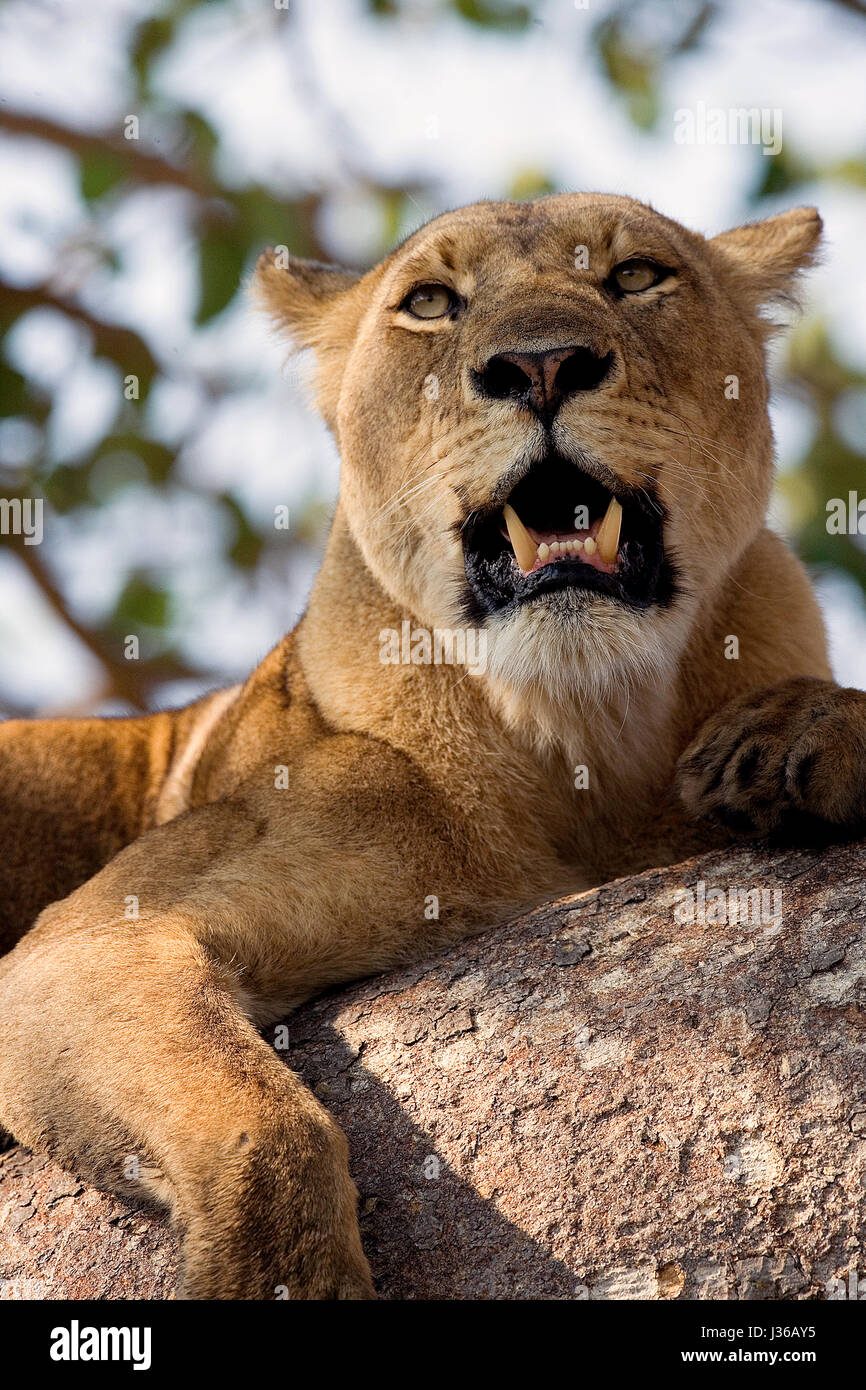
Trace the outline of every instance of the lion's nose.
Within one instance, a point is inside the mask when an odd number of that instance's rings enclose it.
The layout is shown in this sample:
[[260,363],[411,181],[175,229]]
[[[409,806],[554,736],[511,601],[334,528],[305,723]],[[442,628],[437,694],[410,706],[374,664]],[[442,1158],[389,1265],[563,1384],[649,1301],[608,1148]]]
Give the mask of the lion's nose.
[[529,407],[542,417],[552,418],[564,400],[578,392],[594,390],[609,373],[613,358],[613,353],[601,355],[584,346],[569,346],[548,351],[498,354],[489,359],[483,369],[474,373],[475,386],[481,395],[496,399],[512,399]]

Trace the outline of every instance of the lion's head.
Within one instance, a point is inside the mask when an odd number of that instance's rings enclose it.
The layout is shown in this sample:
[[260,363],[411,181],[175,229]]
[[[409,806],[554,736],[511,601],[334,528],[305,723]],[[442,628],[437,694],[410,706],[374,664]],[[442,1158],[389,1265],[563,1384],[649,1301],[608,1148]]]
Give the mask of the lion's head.
[[813,257],[822,225],[814,209],[800,209],[706,239],[634,200],[618,196],[566,193],[527,203],[480,203],[437,217],[363,277],[268,251],[259,262],[255,289],[274,318],[317,355],[320,408],[338,440],[343,463],[340,509],[371,572],[390,596],[428,627],[484,625],[493,677],[513,691],[537,686],[558,697],[662,673],[680,652],[704,599],[732,569],[763,524],[772,473],[772,438],[767,412],[765,305],[789,295],[797,274]]

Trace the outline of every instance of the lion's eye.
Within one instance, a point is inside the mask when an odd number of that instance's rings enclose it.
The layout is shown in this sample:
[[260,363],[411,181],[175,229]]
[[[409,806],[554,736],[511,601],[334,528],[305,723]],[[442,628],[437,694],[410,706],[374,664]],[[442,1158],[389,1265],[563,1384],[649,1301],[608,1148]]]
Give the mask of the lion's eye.
[[639,293],[659,283],[666,273],[662,267],[647,259],[632,259],[614,268],[611,277],[613,282],[623,293]]
[[427,319],[440,318],[450,312],[456,301],[454,293],[445,285],[432,283],[418,286],[409,294],[401,307],[416,317]]

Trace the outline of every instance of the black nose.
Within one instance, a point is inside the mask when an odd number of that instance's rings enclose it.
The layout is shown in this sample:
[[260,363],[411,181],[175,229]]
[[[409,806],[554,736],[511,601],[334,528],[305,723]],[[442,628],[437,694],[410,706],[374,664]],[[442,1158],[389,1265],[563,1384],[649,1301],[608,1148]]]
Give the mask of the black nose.
[[526,405],[542,417],[552,418],[564,400],[578,392],[593,390],[600,385],[610,371],[614,354],[600,355],[587,347],[569,346],[548,351],[520,353],[501,353],[490,358],[483,369],[474,373],[475,385],[480,394],[495,399],[512,399]]

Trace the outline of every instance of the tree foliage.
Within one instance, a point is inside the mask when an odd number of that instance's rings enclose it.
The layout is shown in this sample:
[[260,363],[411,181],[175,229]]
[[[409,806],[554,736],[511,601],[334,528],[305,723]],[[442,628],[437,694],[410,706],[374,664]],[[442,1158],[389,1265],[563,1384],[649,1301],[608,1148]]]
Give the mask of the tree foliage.
[[[123,251],[108,230],[120,210],[144,190],[175,190],[195,253],[198,287],[190,331],[200,334],[236,307],[245,277],[262,246],[281,242],[296,254],[332,259],[324,211],[331,191],[326,185],[270,184],[227,173],[219,134],[207,113],[167,97],[160,68],[205,0],[171,0],[128,26],[124,57],[128,111],[137,113],[140,138],[128,139],[122,124],[101,130],[69,125],[0,104],[0,132],[5,138],[51,146],[74,161],[84,214],[73,255],[61,237],[53,247],[54,269],[39,282],[0,284],[0,396],[3,417],[27,424],[27,456],[0,468],[0,492],[6,497],[43,497],[50,516],[82,518],[132,482],[170,496],[190,491],[202,495],[223,538],[227,570],[249,576],[320,530],[323,499],[312,497],[290,533],[265,526],[234,490],[198,485],[178,464],[201,430],[201,412],[194,412],[170,443],[155,427],[150,404],[155,384],[194,379],[201,401],[241,394],[249,387],[242,373],[229,367],[219,373],[177,358],[107,308],[111,279],[123,269]],[[56,616],[96,658],[105,677],[100,695],[145,709],[170,679],[210,675],[178,643],[171,581],[158,570],[132,566],[106,610],[86,620],[77,610],[55,563],[49,528],[44,546],[27,547],[15,536],[4,537]],[[812,565],[843,568],[866,589],[866,555],[861,537],[829,537],[823,503],[862,484],[863,455],[840,425],[840,402],[866,398],[865,377],[848,366],[827,328],[809,323],[792,338],[781,388],[805,402],[816,425],[808,450],[782,481],[801,552]],[[651,131],[665,106],[665,78],[682,58],[706,43],[723,20],[723,5],[695,1],[671,7],[664,21],[648,25],[646,0],[617,0],[592,27],[595,62],[635,127]],[[20,327],[39,314],[62,319],[77,332],[83,357],[105,363],[114,377],[116,406],[102,436],[83,456],[67,457],[53,427],[57,401],[42,381],[18,370],[9,346]],[[418,200],[434,206],[436,193],[420,180],[393,185],[369,168],[344,117],[331,109],[299,53],[299,77],[333,137],[343,185],[362,191],[379,213],[378,252],[384,252],[417,216]],[[781,194],[791,203],[823,181],[866,187],[866,162],[850,160],[820,169],[788,149],[773,160],[754,152],[753,216]],[[439,0],[438,20],[519,44],[527,41],[541,7],[509,0]],[[515,168],[508,196],[529,197],[557,186],[555,176],[544,169]],[[412,22],[405,0],[365,0],[371,21],[389,30]],[[274,42],[295,44],[292,9],[274,6]],[[131,629],[147,634],[143,661],[124,661],[121,640]],[[828,9],[862,10],[853,0],[827,0]],[[237,6],[234,23],[243,24],[244,6]]]

